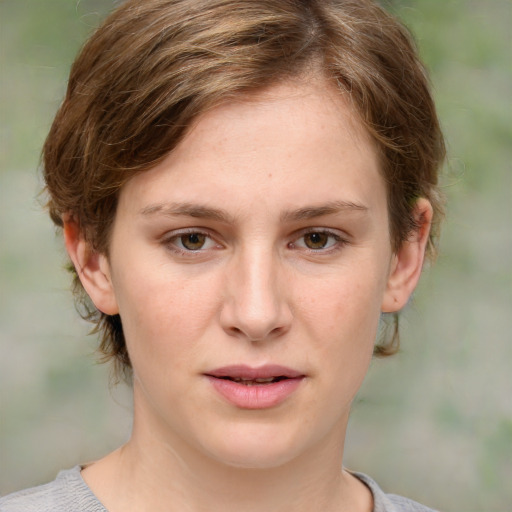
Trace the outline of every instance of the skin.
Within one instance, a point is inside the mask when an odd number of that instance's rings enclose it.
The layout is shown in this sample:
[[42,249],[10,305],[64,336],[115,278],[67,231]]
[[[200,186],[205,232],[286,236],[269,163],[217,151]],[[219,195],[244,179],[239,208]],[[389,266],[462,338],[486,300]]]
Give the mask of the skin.
[[[414,212],[421,226],[395,254],[391,248],[386,192],[375,148],[346,100],[322,81],[284,83],[205,113],[177,148],[158,166],[133,178],[121,191],[108,257],[90,250],[70,215],[65,220],[66,247],[92,300],[103,313],[120,314],[134,371],[134,429],[128,444],[81,471],[86,482],[110,511],[285,511],[371,511],[372,501],[370,490],[342,468],[343,446],[351,403],[368,369],[381,313],[402,309],[419,279],[431,216],[430,203],[420,198]],[[280,405],[262,410],[240,409],[219,396],[203,373],[234,363],[257,367],[269,363],[288,366],[306,375],[299,388]]]

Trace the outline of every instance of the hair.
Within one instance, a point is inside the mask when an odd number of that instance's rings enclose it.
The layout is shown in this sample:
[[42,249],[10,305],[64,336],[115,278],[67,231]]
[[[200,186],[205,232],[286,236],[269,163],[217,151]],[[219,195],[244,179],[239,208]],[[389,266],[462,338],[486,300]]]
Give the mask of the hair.
[[[387,189],[391,243],[394,251],[418,228],[414,216],[414,203],[420,196],[429,200],[435,213],[426,256],[434,256],[443,203],[438,186],[438,173],[445,156],[445,147],[426,73],[409,32],[396,19],[370,0],[128,0],[113,11],[87,42],[73,64],[64,101],[58,111],[43,148],[43,169],[50,215],[56,226],[63,226],[63,215],[73,215],[92,250],[108,255],[110,235],[121,187],[136,174],[154,167],[183,139],[192,123],[201,115],[215,106],[282,81],[317,73],[350,98],[359,118],[375,142],[380,158],[381,170]],[[92,322],[100,336],[100,350],[105,360],[113,359],[118,369],[131,369],[119,315],[107,316],[92,306],[72,265],[75,299],[82,316]],[[393,334],[376,345],[375,354],[388,355],[398,350],[398,319],[396,315]]]

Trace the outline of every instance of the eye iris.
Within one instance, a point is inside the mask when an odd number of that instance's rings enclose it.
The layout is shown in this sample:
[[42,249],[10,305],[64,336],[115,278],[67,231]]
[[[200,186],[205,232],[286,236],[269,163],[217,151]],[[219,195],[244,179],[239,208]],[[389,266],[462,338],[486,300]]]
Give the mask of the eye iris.
[[204,246],[205,242],[206,236],[200,233],[189,233],[191,234],[181,235],[181,242],[184,247],[189,250],[199,250]]
[[310,233],[305,236],[305,243],[308,248],[313,249],[319,249],[324,248],[327,244],[329,235],[322,233],[314,232],[316,233]]

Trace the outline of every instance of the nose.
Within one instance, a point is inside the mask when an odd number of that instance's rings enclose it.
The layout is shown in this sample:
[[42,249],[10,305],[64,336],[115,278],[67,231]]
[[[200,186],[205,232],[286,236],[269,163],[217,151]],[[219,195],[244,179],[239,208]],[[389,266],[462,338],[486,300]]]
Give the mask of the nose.
[[226,293],[223,303],[220,319],[223,328],[228,334],[253,341],[260,341],[273,339],[282,335],[289,330],[292,320],[292,312],[287,298],[288,292],[278,259],[273,255],[271,250],[261,250],[247,251],[234,260],[226,278]]

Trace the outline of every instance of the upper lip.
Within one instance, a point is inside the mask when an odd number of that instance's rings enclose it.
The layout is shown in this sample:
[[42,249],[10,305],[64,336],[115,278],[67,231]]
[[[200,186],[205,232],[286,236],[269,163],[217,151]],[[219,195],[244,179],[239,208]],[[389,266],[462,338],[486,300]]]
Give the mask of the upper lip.
[[253,367],[246,365],[233,365],[221,367],[205,373],[205,375],[220,378],[227,377],[231,378],[248,380],[265,379],[279,377],[291,378],[304,377],[304,374],[296,370],[280,365],[269,364],[257,367]]

